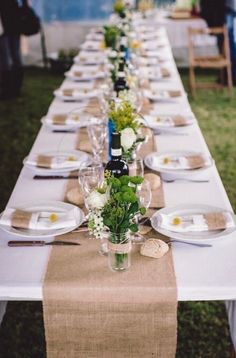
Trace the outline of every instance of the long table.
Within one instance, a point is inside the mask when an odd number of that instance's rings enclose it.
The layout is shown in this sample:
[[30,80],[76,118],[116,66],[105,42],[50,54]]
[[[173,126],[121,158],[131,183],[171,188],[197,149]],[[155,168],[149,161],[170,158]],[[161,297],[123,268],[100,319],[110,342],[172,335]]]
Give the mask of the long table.
[[[236,300],[236,262],[235,258],[236,246],[236,232],[216,240],[212,247],[196,247],[180,243],[173,243],[173,255],[179,301],[214,300],[221,300],[232,301]],[[42,285],[50,253],[50,247],[14,248],[9,248],[6,243],[14,238],[13,236],[1,230],[0,251],[0,301],[19,300],[23,301],[42,300]],[[177,181],[172,183],[164,183],[164,190],[166,206],[170,207],[179,204],[204,204],[219,207],[223,209],[233,211],[216,167],[214,164],[209,170],[209,182],[204,183],[186,182]],[[48,200],[63,200],[67,184],[67,180],[33,180],[33,173],[23,167],[8,203],[8,207],[16,207],[26,202],[34,203],[43,199]],[[196,125],[188,129],[188,133],[181,135],[167,133],[156,136],[158,151],[162,152],[176,150],[192,150],[209,154],[209,150],[196,120]],[[70,150],[75,148],[76,133],[54,133],[42,125],[30,153],[39,153],[54,150]],[[155,114],[161,114],[192,113],[187,96],[173,103],[158,103],[154,109]],[[151,84],[153,88],[177,88],[184,89],[173,58],[170,46],[168,44],[169,59],[169,65],[173,74],[171,82],[163,81]],[[49,113],[67,112],[81,105],[80,104],[64,102],[54,99],[49,109]],[[71,86],[71,82],[66,79],[61,86]],[[230,305],[230,314],[234,314],[234,301]],[[86,84],[76,83],[72,86],[86,86]],[[232,327],[234,321],[232,316],[230,322]],[[168,42],[166,33],[164,39]]]

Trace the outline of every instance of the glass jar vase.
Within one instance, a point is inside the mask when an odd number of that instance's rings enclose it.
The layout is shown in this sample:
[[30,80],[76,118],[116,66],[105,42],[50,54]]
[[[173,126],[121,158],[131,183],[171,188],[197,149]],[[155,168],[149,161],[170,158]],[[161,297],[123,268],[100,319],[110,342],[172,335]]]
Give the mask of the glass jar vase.
[[131,252],[132,246],[129,232],[121,233],[114,233],[110,232],[108,242],[108,263],[109,267],[112,271],[117,272],[125,271],[129,269],[131,265]]

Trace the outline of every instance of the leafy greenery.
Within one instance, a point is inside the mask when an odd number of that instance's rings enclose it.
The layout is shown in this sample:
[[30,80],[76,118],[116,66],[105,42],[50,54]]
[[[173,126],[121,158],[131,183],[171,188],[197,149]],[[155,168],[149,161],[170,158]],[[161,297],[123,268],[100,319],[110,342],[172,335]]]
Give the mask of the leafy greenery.
[[113,7],[113,11],[119,15],[120,17],[124,17],[126,8],[127,7],[123,4],[125,3],[121,0],[116,0],[114,3]]
[[139,201],[137,195],[136,196],[137,186],[143,182],[143,178],[137,176],[133,177],[123,176],[119,178],[107,177],[106,181],[109,188],[110,193],[110,197],[108,201],[105,205],[101,213],[105,226],[107,226],[111,232],[116,233],[124,233],[130,230],[133,232],[138,232],[138,226],[134,222],[134,218],[138,213],[145,214],[145,208],[140,207]]
[[63,49],[60,49],[58,52],[58,59],[61,61],[68,61],[73,62],[74,57],[78,54],[78,49],[74,48],[72,48],[67,50]]
[[110,119],[113,121],[117,132],[121,132],[123,129],[127,128],[131,128],[136,132],[139,125],[138,120],[137,121],[138,116],[133,107],[131,103],[127,101],[122,101],[121,103],[117,104],[115,102],[111,102],[110,106],[110,110],[108,114]]
[[117,46],[118,39],[120,34],[120,31],[118,27],[113,25],[105,25],[104,28],[104,39],[106,47],[109,47],[113,49],[114,50],[116,50]]
[[[40,127],[40,119],[47,111],[53,97],[52,91],[60,85],[63,77],[54,75],[42,69],[29,68],[26,72],[22,97],[16,100],[0,102],[0,150],[1,154],[0,171],[1,176],[0,195],[0,208],[3,210],[9,198],[22,167],[22,160],[29,152]],[[199,121],[200,126],[217,166],[234,210],[236,210],[236,165],[235,137],[236,129],[236,90],[234,90],[234,99],[230,100],[226,92],[206,90],[199,90],[195,101],[189,96],[191,106]],[[178,337],[177,358],[230,358],[230,340],[227,319],[223,302],[180,302],[178,309]],[[42,312],[42,304],[38,302],[10,302],[0,330],[0,358],[46,358],[46,354]],[[187,90],[188,75],[186,71],[180,71]],[[206,75],[199,75],[203,78],[216,80],[210,73]]]

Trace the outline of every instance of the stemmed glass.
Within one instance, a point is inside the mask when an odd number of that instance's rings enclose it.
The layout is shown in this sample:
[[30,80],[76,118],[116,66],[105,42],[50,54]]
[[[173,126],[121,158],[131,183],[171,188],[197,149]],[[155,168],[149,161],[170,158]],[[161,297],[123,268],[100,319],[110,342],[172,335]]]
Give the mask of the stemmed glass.
[[128,162],[129,170],[129,175],[132,176],[139,176],[143,177],[144,173],[144,166],[143,159],[141,158],[135,158],[132,162]]
[[80,169],[78,178],[80,186],[84,196],[85,205],[88,211],[90,210],[89,206],[86,199],[93,190],[101,185],[103,181],[103,167],[101,163],[94,163],[89,166],[85,167],[83,167]]
[[138,185],[137,194],[139,198],[139,201],[141,206],[146,208],[146,210],[148,209],[151,203],[152,195],[151,186],[148,180],[144,179],[143,183],[139,186]]
[[[138,186],[137,191],[137,195],[139,199],[139,202],[142,208],[144,206],[147,211],[151,203],[152,197],[151,185],[150,184],[148,180],[144,180],[142,184]],[[132,238],[132,241],[137,244],[142,244],[144,241],[145,243],[145,237],[142,235],[138,233]],[[137,217],[137,222],[139,219],[139,217]]]
[[[87,200],[89,195],[92,191],[98,187],[101,187],[104,180],[104,176],[103,174],[104,172],[103,165],[98,163],[94,163],[90,165],[91,166],[81,168],[79,172],[79,178],[78,176],[79,181],[84,197],[85,206],[88,211],[88,216],[87,214],[86,219],[89,219],[89,214],[91,210],[91,208],[89,205],[88,200]],[[101,240],[101,244],[99,252],[102,256],[107,254],[107,241],[105,237],[103,237],[99,240]]]
[[89,125],[87,128],[88,133],[91,144],[95,162],[101,163],[102,162],[102,158],[101,158],[103,150],[105,145],[107,134],[107,126],[105,121],[98,122],[100,123]]

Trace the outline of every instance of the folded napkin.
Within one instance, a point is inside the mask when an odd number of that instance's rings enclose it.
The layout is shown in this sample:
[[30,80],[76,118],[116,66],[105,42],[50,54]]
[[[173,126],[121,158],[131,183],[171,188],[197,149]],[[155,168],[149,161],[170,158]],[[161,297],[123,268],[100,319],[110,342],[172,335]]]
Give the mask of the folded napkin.
[[162,68],[160,69],[161,75],[162,77],[167,78],[165,77],[170,77],[170,71],[166,68]]
[[153,116],[149,116],[145,117],[145,119],[146,123],[150,126],[154,126],[171,127],[178,127],[187,125],[189,122],[185,117],[178,115],[174,116],[158,116],[160,117]]
[[150,70],[148,72],[148,78],[153,80],[162,78],[166,78],[170,77],[171,73],[170,72],[167,68],[158,68],[152,71],[153,70]]
[[63,91],[62,92],[63,96],[74,97],[72,96],[80,95],[84,95],[88,93],[90,91],[87,89],[80,90],[76,88],[65,88],[61,90]]
[[59,229],[76,226],[76,211],[79,209],[75,207],[68,212],[61,212],[43,211],[31,212],[18,209],[6,208],[2,215],[0,219],[0,225],[8,226],[18,228],[25,229],[40,230]]
[[222,230],[227,228],[231,228],[235,227],[235,223],[231,214],[228,212],[221,211],[223,212],[215,212],[203,214],[180,215],[164,214],[159,214],[160,219],[159,226],[163,229],[181,233],[188,232],[196,232],[218,230]]
[[190,170],[197,169],[210,165],[211,161],[210,158],[204,157],[206,156],[199,154],[195,154],[197,155],[185,155],[187,156],[170,155],[165,157],[161,156],[153,156],[151,159],[151,165],[154,167],[159,167],[168,169],[173,170]]
[[179,90],[150,90],[146,89],[148,90],[144,91],[144,95],[154,101],[156,100],[167,99],[180,97],[182,96],[182,92]]
[[45,122],[49,124],[60,125],[77,125],[80,120],[81,119],[79,115],[74,115],[73,113],[73,117],[71,114],[71,116],[66,114],[57,114],[49,117],[46,117]]
[[38,167],[42,168],[55,169],[69,169],[73,168],[82,162],[74,155],[69,155],[59,154],[54,156],[46,155],[37,155],[32,158],[28,158],[25,163],[26,165]]

